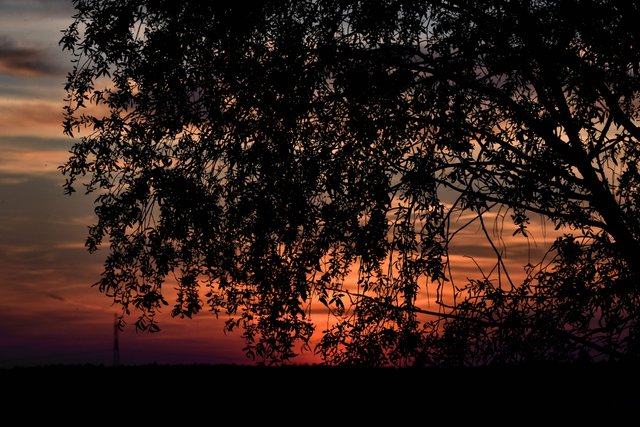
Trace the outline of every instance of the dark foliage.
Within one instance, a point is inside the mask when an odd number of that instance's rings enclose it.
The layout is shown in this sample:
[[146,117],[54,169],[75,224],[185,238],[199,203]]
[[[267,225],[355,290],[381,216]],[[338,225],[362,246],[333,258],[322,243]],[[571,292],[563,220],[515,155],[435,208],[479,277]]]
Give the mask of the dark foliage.
[[[162,288],[168,277],[176,276],[178,291],[172,314],[190,317],[204,308],[233,315],[226,328],[242,328],[249,355],[271,362],[287,361],[308,344],[315,329],[310,312],[324,306],[332,318],[315,349],[328,363],[378,365],[480,364],[628,358],[638,356],[638,280],[640,276],[639,109],[640,11],[635,3],[603,0],[543,1],[291,1],[241,2],[114,0],[75,0],[77,16],[60,43],[75,54],[74,68],[68,78],[67,134],[82,133],[63,169],[69,194],[80,184],[96,195],[96,219],[86,244],[92,252],[107,239],[110,250],[98,287],[127,313],[134,308],[140,315],[136,328],[157,331],[154,315],[166,302]],[[532,214],[563,231],[541,262],[526,265],[525,280],[515,282],[486,222],[499,211],[515,234],[527,240]],[[449,248],[460,229],[455,218],[472,214],[496,260],[490,274],[481,271],[465,285],[453,281]],[[439,308],[428,312],[416,302],[431,288]],[[358,283],[348,284],[347,276],[356,273]],[[446,286],[456,298],[442,298]]]

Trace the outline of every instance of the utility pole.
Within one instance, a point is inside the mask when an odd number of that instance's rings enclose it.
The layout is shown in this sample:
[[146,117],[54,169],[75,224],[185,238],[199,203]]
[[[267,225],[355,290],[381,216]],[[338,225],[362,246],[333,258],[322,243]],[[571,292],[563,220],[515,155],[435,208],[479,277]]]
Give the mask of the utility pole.
[[118,332],[119,334],[118,321],[118,317],[117,313],[114,313],[114,328],[113,351],[113,359],[112,366],[116,367],[120,365],[119,349]]

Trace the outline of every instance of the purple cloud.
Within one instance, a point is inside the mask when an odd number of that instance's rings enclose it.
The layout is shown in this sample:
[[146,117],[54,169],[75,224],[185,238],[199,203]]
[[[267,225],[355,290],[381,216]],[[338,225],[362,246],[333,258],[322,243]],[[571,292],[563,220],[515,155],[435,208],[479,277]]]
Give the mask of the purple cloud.
[[23,77],[37,77],[57,74],[60,70],[50,59],[44,49],[26,45],[22,45],[9,37],[0,35],[0,73],[5,73]]

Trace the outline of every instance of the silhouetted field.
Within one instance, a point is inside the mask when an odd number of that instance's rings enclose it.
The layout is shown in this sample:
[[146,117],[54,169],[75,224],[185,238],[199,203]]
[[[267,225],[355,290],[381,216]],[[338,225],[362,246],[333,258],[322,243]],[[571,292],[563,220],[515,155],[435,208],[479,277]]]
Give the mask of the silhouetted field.
[[595,364],[591,365],[540,365],[519,367],[407,369],[309,366],[298,365],[275,367],[223,365],[156,365],[111,367],[97,366],[51,366],[0,370],[0,380],[10,402],[44,402],[51,405],[102,408],[129,408],[146,411],[152,416],[159,417],[163,411],[175,411],[180,405],[221,410],[239,409],[238,417],[260,417],[260,411],[267,411],[264,416],[275,416],[274,410],[283,414],[296,413],[302,416],[324,417],[342,407],[365,412],[348,415],[353,420],[403,419],[417,412],[428,419],[442,416],[445,409],[450,416],[469,416],[476,412],[483,417],[493,411],[512,411],[526,417],[540,417],[542,413],[608,414],[612,416],[636,413],[640,406],[640,376],[635,366],[620,364]]

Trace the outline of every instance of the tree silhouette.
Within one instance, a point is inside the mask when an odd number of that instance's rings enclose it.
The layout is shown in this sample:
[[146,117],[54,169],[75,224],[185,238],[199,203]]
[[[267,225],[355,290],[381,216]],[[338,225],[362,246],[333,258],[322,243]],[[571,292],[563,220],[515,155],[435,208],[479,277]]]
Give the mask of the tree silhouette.
[[[215,313],[230,313],[227,329],[242,328],[248,355],[278,364],[308,347],[315,328],[311,311],[323,307],[332,317],[315,349],[328,363],[377,365],[488,364],[539,360],[618,359],[637,356],[640,263],[639,120],[640,9],[635,3],[603,0],[531,1],[404,0],[350,1],[267,1],[249,6],[241,2],[114,0],[74,0],[78,14],[60,42],[76,56],[67,84],[66,133],[83,132],[63,169],[69,194],[82,182],[87,193],[96,193],[96,219],[86,244],[92,252],[107,238],[110,249],[98,287],[126,312],[138,311],[137,329],[156,331],[155,313],[165,304],[162,287],[168,277],[177,277],[178,292],[172,315],[191,317],[205,306]],[[533,215],[538,215],[562,232],[540,263],[525,265],[524,280],[514,280],[488,222],[497,215],[525,242]],[[463,226],[454,225],[462,213],[481,229],[496,260],[490,274],[481,269],[467,284],[454,283],[449,248]],[[432,288],[437,308],[427,310],[416,301]],[[441,297],[451,287],[453,298]]]

